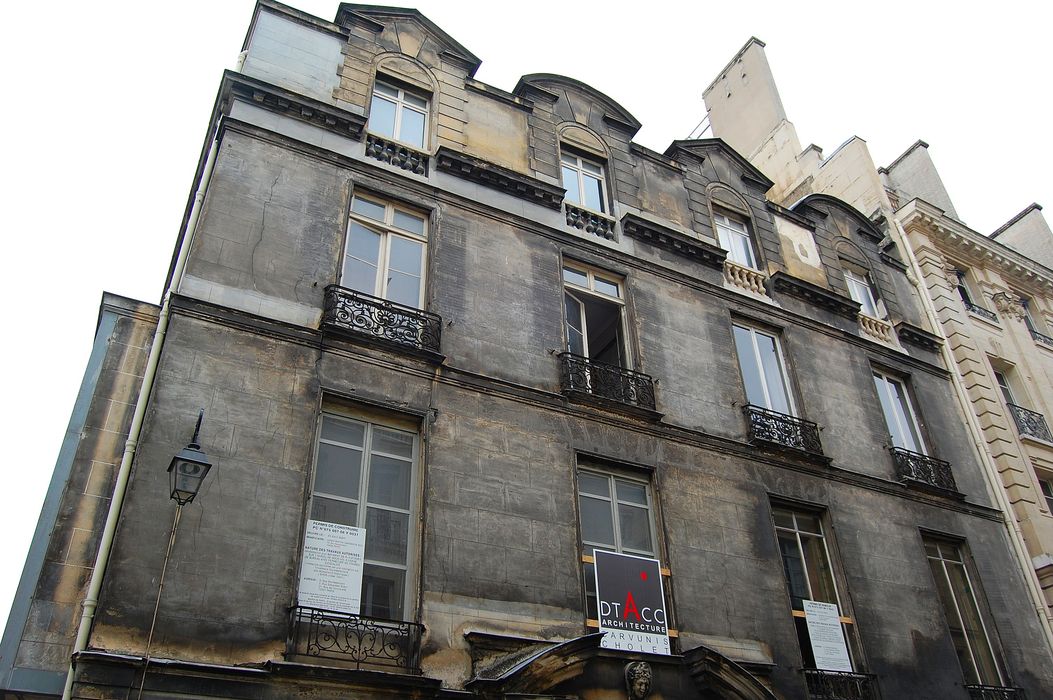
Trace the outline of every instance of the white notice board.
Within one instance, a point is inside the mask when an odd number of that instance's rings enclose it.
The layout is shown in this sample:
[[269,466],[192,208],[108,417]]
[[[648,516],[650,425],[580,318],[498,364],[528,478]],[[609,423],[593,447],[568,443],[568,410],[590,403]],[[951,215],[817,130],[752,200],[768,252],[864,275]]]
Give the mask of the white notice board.
[[314,520],[307,520],[300,575],[298,602],[302,606],[355,614],[360,613],[360,604],[366,529]]
[[846,672],[852,672],[853,670],[841,624],[837,605],[804,599],[803,604],[807,626],[816,668],[822,670]]

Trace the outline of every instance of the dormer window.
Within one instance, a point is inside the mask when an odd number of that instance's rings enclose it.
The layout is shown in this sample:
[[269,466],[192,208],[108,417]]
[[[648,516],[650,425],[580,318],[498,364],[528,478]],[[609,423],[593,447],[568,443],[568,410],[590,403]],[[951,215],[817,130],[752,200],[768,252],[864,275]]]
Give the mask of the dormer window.
[[407,145],[420,149],[425,147],[427,129],[428,99],[390,83],[377,80],[374,85],[368,127],[369,132],[382,137],[393,139]]
[[571,153],[564,152],[561,156],[562,178],[562,183],[566,191],[566,201],[590,210],[601,213],[606,213],[606,189],[604,167],[599,163]]
[[714,212],[714,221],[718,239],[720,246],[728,251],[728,259],[736,264],[753,269],[759,269],[752,241],[747,224],[744,220],[722,213]]
[[845,269],[844,274],[849,293],[852,299],[860,304],[860,313],[873,318],[881,318],[885,315],[879,310],[879,303],[868,276],[864,273]]

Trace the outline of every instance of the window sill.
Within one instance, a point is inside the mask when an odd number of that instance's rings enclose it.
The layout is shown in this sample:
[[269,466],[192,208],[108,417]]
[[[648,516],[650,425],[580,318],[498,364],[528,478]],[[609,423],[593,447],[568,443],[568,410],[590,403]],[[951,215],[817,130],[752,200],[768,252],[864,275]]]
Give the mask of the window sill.
[[371,134],[367,134],[365,152],[367,156],[415,174],[427,177],[430,156],[414,147],[402,144],[394,140]]

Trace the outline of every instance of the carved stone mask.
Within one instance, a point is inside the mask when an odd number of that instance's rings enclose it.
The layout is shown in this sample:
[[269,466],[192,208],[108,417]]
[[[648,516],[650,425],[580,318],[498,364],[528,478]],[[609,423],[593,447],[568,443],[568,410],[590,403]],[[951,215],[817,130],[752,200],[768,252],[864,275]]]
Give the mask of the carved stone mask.
[[625,665],[625,675],[627,690],[627,697],[631,700],[643,700],[649,693],[651,688],[652,672],[650,665],[645,662],[632,662]]

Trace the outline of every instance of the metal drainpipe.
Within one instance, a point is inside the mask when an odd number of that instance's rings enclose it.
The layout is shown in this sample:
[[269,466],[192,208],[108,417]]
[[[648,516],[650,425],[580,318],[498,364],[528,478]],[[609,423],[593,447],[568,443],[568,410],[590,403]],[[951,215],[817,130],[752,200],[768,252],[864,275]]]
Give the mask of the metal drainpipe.
[[[211,144],[173,271],[172,281],[163,298],[157,324],[118,473],[98,553],[85,597],[81,619],[71,656],[86,649],[119,517],[122,508],[128,481],[149,398],[153,385],[164,339],[168,326],[172,292],[178,289],[182,279],[190,248],[200,215],[205,194],[213,172],[218,146],[218,135]],[[74,677],[74,666],[71,658],[62,698],[70,700]]]
[[1027,584],[1049,651],[1053,655],[1053,635],[1047,605],[1041,591],[1033,568],[1025,564],[1031,561],[1019,525],[1009,502],[989,446],[975,415],[958,366],[949,348],[933,302],[924,286],[924,274],[909,242],[907,234],[898,220],[893,215],[892,220],[901,239],[902,246],[908,256],[923,305],[931,324],[943,341],[941,345],[941,354],[950,371],[957,399],[964,414],[986,477],[987,486],[1002,512],[1004,521]]

